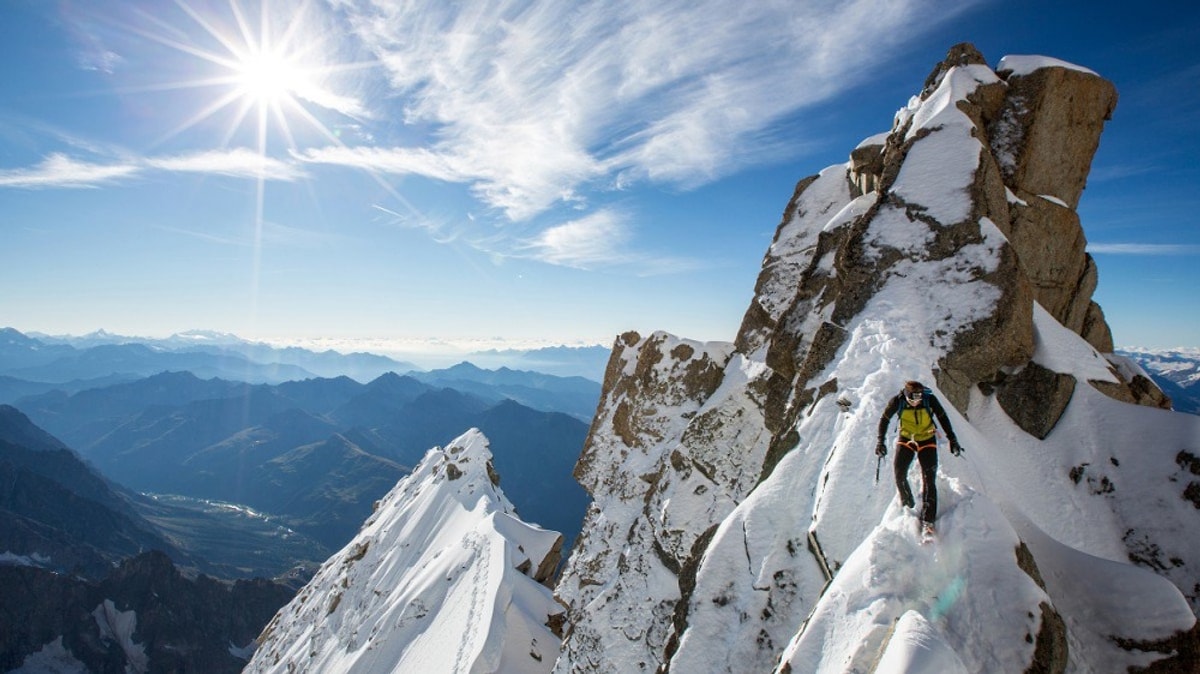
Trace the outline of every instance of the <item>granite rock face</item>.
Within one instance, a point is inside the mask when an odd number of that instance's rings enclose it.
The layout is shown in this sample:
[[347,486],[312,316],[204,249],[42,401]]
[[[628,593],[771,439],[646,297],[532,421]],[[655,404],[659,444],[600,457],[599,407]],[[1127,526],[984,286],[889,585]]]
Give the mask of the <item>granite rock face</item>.
[[[555,591],[569,622],[555,671],[794,671],[795,662],[816,663],[830,634],[845,628],[844,608],[826,606],[857,587],[839,570],[891,563],[905,539],[897,532],[891,490],[870,488],[876,419],[885,402],[907,378],[923,380],[946,402],[961,437],[987,432],[1005,436],[998,460],[1019,476],[1021,452],[1049,452],[1067,489],[1070,456],[1055,457],[1055,429],[1076,405],[1118,400],[1156,407],[1170,406],[1145,376],[1112,351],[1111,333],[1093,297],[1097,276],[1076,211],[1101,131],[1117,100],[1111,83],[1083,68],[1044,57],[1006,57],[994,71],[973,45],[960,44],[933,69],[919,93],[897,112],[890,131],[869,137],[852,150],[848,160],[798,182],[763,262],[753,298],[733,343],[696,343],[663,333],[621,335],[615,343],[597,413],[575,474],[593,498],[582,533]],[[963,539],[964,553],[988,556],[1003,605],[970,609],[1029,616],[1007,639],[966,618],[960,634],[972,668],[1061,669],[1069,661],[1085,669],[1105,664],[1068,651],[1067,643],[1091,643],[1084,614],[1070,615],[1075,601],[1028,569],[1061,572],[1045,544],[1023,546],[1029,527],[988,504],[993,522],[1026,556],[987,552],[998,541]],[[1128,547],[1131,560],[1166,539],[1132,533],[1157,526],[1113,505],[1091,501],[1078,506],[1099,518],[1125,523],[1089,555]],[[873,668],[887,636],[870,630],[860,653],[847,654],[841,669]],[[1176,584],[1156,587],[1175,602],[1194,579],[1183,568],[1145,564]],[[963,503],[987,499],[958,481],[951,493]],[[1175,627],[1172,639],[1190,630],[1195,618],[1187,611]],[[1056,528],[1039,513],[1031,518],[1039,527]]]
[[[934,69],[908,109],[940,108],[924,115],[901,111],[891,132],[870,138],[852,152],[849,164],[800,181],[764,263],[754,298],[736,342],[739,348],[749,352],[769,339],[772,345],[767,361],[782,378],[806,383],[805,388],[786,394],[802,407],[817,394],[810,375],[826,365],[842,339],[837,329],[855,315],[899,264],[915,256],[931,262],[959,257],[964,245],[981,240],[980,221],[995,225],[1004,236],[995,266],[971,272],[1000,290],[992,312],[958,331],[938,363],[936,379],[949,400],[964,413],[972,386],[1005,378],[1006,371],[1025,366],[1034,354],[1031,305],[1036,301],[1062,324],[1080,335],[1101,353],[1113,352],[1111,332],[1098,305],[1091,299],[1099,276],[1075,209],[1080,199],[1105,120],[1110,119],[1118,97],[1110,81],[1069,64],[1029,67],[1019,57],[1002,61],[994,77],[981,81],[965,96],[947,102],[946,75],[972,67],[986,69],[984,57],[970,44],[960,44]],[[923,177],[942,178],[923,166],[907,164],[909,152],[919,143],[943,142],[957,124],[983,146],[976,165],[960,180],[968,204],[949,221],[927,205],[905,199],[911,185],[894,186],[906,167]],[[869,256],[861,240],[872,224],[896,211],[933,225],[934,237],[906,259],[898,250]],[[1102,384],[1099,389],[1118,399],[1162,407],[1162,395],[1139,393],[1145,384],[1122,378],[1117,386]],[[1018,400],[1039,405],[1032,389],[1023,397],[1020,380],[1008,382],[1007,406],[1016,421],[1032,415],[1012,407]],[[832,222],[817,231],[810,222],[844,209],[846,223]],[[930,123],[930,117],[943,116],[951,105],[967,119]],[[782,288],[791,286],[790,305],[782,310]],[[828,314],[827,326],[814,325],[814,318]],[[913,164],[926,161],[923,144]],[[1047,429],[1026,428],[1036,435]],[[1071,391],[1074,381],[1060,385]]]

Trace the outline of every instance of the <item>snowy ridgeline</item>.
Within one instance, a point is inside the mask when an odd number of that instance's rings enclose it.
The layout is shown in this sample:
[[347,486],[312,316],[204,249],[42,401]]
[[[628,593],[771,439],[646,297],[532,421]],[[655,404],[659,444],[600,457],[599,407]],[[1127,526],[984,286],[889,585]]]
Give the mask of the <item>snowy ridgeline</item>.
[[[721,672],[770,671],[781,663],[793,672],[896,671],[921,672],[1021,671],[1034,657],[1038,640],[1061,628],[1077,672],[1105,672],[1146,665],[1163,656],[1146,644],[1194,626],[1193,610],[1178,587],[1195,581],[1180,559],[1200,559],[1195,538],[1176,534],[1198,518],[1195,505],[1180,496],[1194,478],[1177,454],[1200,439],[1200,418],[1115,401],[1083,385],[1052,434],[1040,442],[1017,427],[991,398],[975,394],[968,418],[948,408],[958,438],[969,449],[961,460],[944,453],[939,476],[941,514],[936,542],[922,545],[915,511],[899,506],[886,461],[879,484],[874,481],[874,433],[882,406],[917,365],[891,349],[917,349],[905,340],[875,334],[836,366],[840,394],[820,399],[800,424],[800,443],[745,499],[725,505],[706,488],[698,472],[678,476],[673,499],[633,492],[627,482],[598,497],[598,507],[615,530],[635,529],[647,502],[656,509],[650,527],[700,527],[711,513],[726,509],[698,571],[685,630],[670,665],[673,671]],[[576,632],[611,640],[600,652],[574,641],[568,643],[558,671],[622,671],[668,638],[656,628],[662,597],[679,597],[679,582],[656,554],[602,546],[580,549],[558,590],[565,598],[585,597]],[[668,439],[637,450],[607,436],[608,449],[623,457],[612,470],[636,476],[661,472],[661,463],[686,463],[697,455],[695,434],[681,445],[690,420],[720,415],[724,440],[744,443],[762,434],[746,403],[746,376],[762,372],[720,343],[702,345],[658,333],[640,342],[625,362],[631,376],[643,348],[664,354],[657,366],[668,377],[709,355],[727,361],[726,380],[701,406],[688,401],[653,406],[662,424],[649,429]],[[1037,362],[1085,381],[1113,379],[1107,359],[1036,307]],[[593,572],[608,560],[637,572],[574,591],[579,567]],[[828,582],[816,556],[805,548],[811,530],[835,576]],[[672,366],[669,355],[685,344],[697,354]],[[1161,575],[1130,564],[1130,548],[1143,550],[1142,566],[1158,569]]]
[[[1016,144],[987,147],[966,108],[979,88],[1010,85],[984,64],[957,65],[898,113],[888,147],[908,147],[885,192],[854,188],[853,163],[827,168],[800,190],[768,254],[753,306],[737,343],[698,343],[662,333],[621,335],[577,475],[594,499],[584,529],[555,592],[568,611],[563,642],[546,625],[562,625],[562,609],[540,583],[554,566],[557,535],[520,522],[488,471],[486,440],[474,431],[429,454],[383,501],[358,537],[334,557],[268,627],[247,672],[637,672],[1113,672],[1194,654],[1200,538],[1192,535],[1200,515],[1200,417],[1120,401],[1107,395],[1145,373],[1129,358],[1099,352],[1090,338],[998,276],[1025,273],[1013,263],[1008,213],[1070,211],[1079,194],[1049,185],[1030,191],[1002,182],[999,170],[1018,171],[1022,160]],[[922,380],[942,399],[966,454],[958,459],[943,451],[939,471],[940,514],[935,541],[922,542],[915,512],[898,504],[888,459],[876,483],[875,441],[880,411],[908,378]],[[1008,359],[967,386],[943,390],[944,365],[967,336],[1005,311],[1016,296],[1020,363]],[[1063,406],[1041,438],[1013,419],[1013,404],[996,391],[1028,368],[1069,383]],[[1021,77],[1048,68],[1090,78],[1090,72],[1049,58],[1006,58],[998,69]],[[876,276],[845,266],[848,258]],[[883,134],[859,147],[879,147]]]
[[564,610],[540,582],[554,572],[562,536],[522,522],[495,481],[487,439],[474,429],[442,448],[431,449],[411,475],[404,478],[381,501],[359,534],[343,549],[328,560],[291,603],[282,609],[264,632],[261,644],[245,671],[249,673],[288,672],[549,672],[559,652],[559,639],[546,625]]
[[[854,188],[854,163],[834,166],[802,183],[764,263],[754,304],[736,344],[693,342],[662,333],[623,336],[614,355],[621,376],[607,386],[578,473],[596,502],[557,589],[571,624],[556,671],[837,672],[1125,671],[1167,658],[1194,658],[1200,572],[1200,510],[1200,417],[1120,401],[1105,394],[1144,373],[1127,358],[1103,353],[1010,281],[1023,272],[1010,249],[1008,208],[1026,218],[1069,211],[1078,194],[1041,185],[1033,192],[1001,182],[1023,162],[1018,145],[987,146],[967,103],[982,86],[999,96],[1010,84],[985,65],[957,65],[898,113],[889,148],[908,145],[885,193]],[[887,458],[877,484],[874,449],[880,412],[908,379],[922,380],[943,400],[966,454],[960,460],[942,449],[939,474],[940,512],[937,540],[922,546],[915,511],[899,506]],[[1051,404],[1031,394],[1002,406],[999,384],[942,390],[938,373],[968,335],[979,341],[970,366],[1009,344],[1023,360],[981,374],[1017,380],[1024,369],[1044,371],[1068,393],[1043,439],[1014,422],[1011,410]],[[1006,59],[1000,67],[1021,76],[1049,67],[1070,77],[1092,77],[1088,70],[1037,57]],[[977,325],[1004,325],[1022,327],[1010,334],[979,335]],[[859,147],[881,145],[881,135]]]

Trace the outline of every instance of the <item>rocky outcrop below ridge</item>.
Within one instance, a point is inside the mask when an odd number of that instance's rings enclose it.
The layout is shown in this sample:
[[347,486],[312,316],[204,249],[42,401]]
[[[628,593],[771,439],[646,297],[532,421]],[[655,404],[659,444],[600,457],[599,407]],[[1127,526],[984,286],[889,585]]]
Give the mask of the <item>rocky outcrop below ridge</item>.
[[[567,608],[567,627],[555,672],[831,672],[879,670],[1101,672],[1151,666],[1163,671],[1195,671],[1200,542],[1178,534],[1195,526],[1200,513],[1188,494],[1200,453],[1200,419],[1168,411],[1170,403],[1133,362],[1112,354],[1112,334],[1092,296],[1097,276],[1076,211],[1103,125],[1117,102],[1113,85],[1085,68],[1044,57],[1005,57],[994,70],[971,44],[954,46],[884,133],[869,137],[852,150],[849,160],[799,182],[765,257],[753,298],[734,342],[698,343],[663,333],[621,335],[615,342],[596,416],[575,474],[594,500],[555,594]],[[910,378],[925,382],[944,402],[967,458],[941,453],[939,535],[933,546],[917,541],[917,515],[897,502],[888,458],[876,486],[874,452],[879,413]]]
[[559,564],[562,536],[522,522],[499,487],[486,438],[474,428],[445,446],[429,450],[419,465],[382,499],[356,538],[326,562],[290,604],[281,609],[259,638],[260,645],[245,672],[548,672],[558,654],[559,638],[549,626],[560,624],[562,610],[546,587]]
[[103,580],[92,581],[35,567],[0,565],[0,591],[4,607],[0,614],[0,671],[125,673],[168,672],[237,673],[245,666],[256,636],[274,612],[293,595],[291,589],[263,579],[223,582],[203,575],[193,578],[184,577],[164,553],[150,552],[125,560]]
[[705,544],[711,536],[710,525],[727,516],[757,481],[768,439],[761,422],[762,393],[743,386],[722,386],[728,379],[745,385],[763,369],[734,354],[732,344],[683,341],[661,332],[645,337],[629,332],[618,338],[605,378],[605,393],[575,475],[594,500],[584,525],[588,537],[581,551],[573,553],[556,592],[572,616],[571,633],[565,644],[572,671],[643,671],[654,668],[670,643],[680,604],[682,579],[694,574]]

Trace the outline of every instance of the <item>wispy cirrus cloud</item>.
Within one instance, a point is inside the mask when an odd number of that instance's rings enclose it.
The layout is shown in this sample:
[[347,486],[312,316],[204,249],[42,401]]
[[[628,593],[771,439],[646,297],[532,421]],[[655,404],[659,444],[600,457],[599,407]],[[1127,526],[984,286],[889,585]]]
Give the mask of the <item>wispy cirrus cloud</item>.
[[517,234],[495,231],[483,235],[474,222],[424,216],[415,212],[406,215],[375,203],[374,208],[386,216],[389,224],[399,227],[422,230],[438,243],[462,245],[486,254],[496,260],[513,259],[534,260],[552,265],[584,270],[613,269],[631,270],[637,276],[654,276],[696,269],[705,266],[701,261],[682,257],[655,254],[636,249],[634,245],[635,233],[628,214],[618,209],[604,208],[569,221],[548,226],[524,228],[525,233]]
[[274,245],[314,249],[329,245],[338,239],[337,235],[317,232],[301,228],[284,225],[273,221],[264,221],[260,231],[254,232],[215,233],[164,225],[156,225],[157,229],[182,235],[219,245],[254,248],[264,243],[270,243]]
[[551,227],[541,232],[521,246],[529,256],[551,264],[588,269],[597,266],[606,266],[626,261],[628,253],[623,249],[630,239],[627,224],[621,216],[611,210],[602,210],[573,221]]
[[169,156],[142,158],[122,158],[106,163],[84,161],[59,153],[49,155],[36,165],[25,168],[0,171],[0,187],[32,189],[47,188],[88,188],[108,185],[153,171],[201,173],[248,179],[259,179],[275,181],[293,181],[305,176],[303,169],[295,163],[265,156],[247,148],[230,149]]
[[293,152],[293,156],[300,161],[308,163],[337,165],[396,175],[421,175],[429,178],[451,182],[462,182],[469,179],[471,172],[465,171],[458,161],[425,148],[381,148],[366,146],[329,146]]
[[227,150],[210,151],[190,154],[146,159],[144,163],[147,167],[164,171],[206,173],[245,178],[284,181],[293,181],[305,175],[302,169],[293,163],[266,156],[256,151],[246,148],[234,148]]
[[659,255],[636,250],[632,246],[633,230],[627,215],[616,209],[603,209],[576,219],[547,228],[537,234],[518,243],[509,256],[533,259],[550,264],[586,270],[605,268],[633,269],[638,276],[652,276],[690,270],[704,266],[699,260]]
[[44,158],[42,162],[31,167],[0,172],[0,187],[27,188],[67,187],[71,188],[94,187],[117,181],[134,175],[141,171],[141,167],[135,163],[98,164],[81,161],[60,153],[54,153]]
[[[628,185],[639,180],[693,187],[764,160],[776,159],[804,141],[763,132],[784,117],[826,100],[858,84],[896,46],[967,8],[971,3],[942,4],[929,0],[834,0],[738,3],[709,0],[538,2],[445,3],[438,0],[337,0],[336,5],[388,73],[407,122],[435,128],[427,145],[410,149],[359,153],[309,152],[306,160],[350,163],[382,171],[403,171],[469,184],[480,201],[514,221],[526,220],[562,201],[577,201],[586,186]],[[871,49],[847,49],[853,44],[871,44]]]
[[1087,247],[1087,252],[1095,254],[1137,255],[1161,256],[1192,255],[1200,254],[1200,245],[1186,244],[1158,244],[1136,243],[1090,243]]
[[1134,176],[1143,175],[1160,171],[1161,167],[1148,163],[1130,163],[1126,164],[1106,165],[1094,167],[1088,176],[1088,181],[1096,183],[1115,180],[1120,180]]

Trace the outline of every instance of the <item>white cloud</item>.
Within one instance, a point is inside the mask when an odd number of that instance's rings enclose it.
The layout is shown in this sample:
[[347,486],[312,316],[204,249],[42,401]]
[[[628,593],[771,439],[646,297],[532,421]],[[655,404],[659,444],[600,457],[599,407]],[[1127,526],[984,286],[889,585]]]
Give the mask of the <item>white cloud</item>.
[[240,231],[230,234],[222,234],[157,224],[158,229],[221,245],[254,248],[268,242],[274,246],[288,246],[302,248],[317,249],[330,246],[338,237],[334,234],[316,232],[311,230],[285,225],[271,221],[264,221],[259,231],[249,232]]
[[1140,163],[1126,163],[1128,164],[1109,165],[1094,167],[1088,175],[1089,184],[1124,179],[1130,177],[1160,171],[1159,167],[1152,164]]
[[550,227],[516,245],[516,249],[503,252],[492,249],[491,253],[505,257],[517,257],[533,259],[550,264],[586,270],[619,268],[626,269],[639,276],[654,276],[692,270],[704,266],[700,261],[685,258],[657,255],[632,249],[634,233],[625,214],[611,209],[604,209],[572,221]]
[[70,188],[92,187],[116,181],[137,174],[141,169],[137,164],[123,163],[105,165],[82,162],[62,154],[56,153],[48,156],[39,164],[30,168],[0,172],[0,187],[31,188],[65,187]]
[[629,239],[628,227],[621,217],[612,211],[603,210],[573,221],[546,229],[525,244],[524,249],[535,259],[558,265],[585,269],[627,261],[627,255],[621,251]]
[[227,150],[220,150],[167,157],[150,158],[145,161],[146,166],[165,171],[208,173],[245,178],[290,181],[303,177],[304,173],[294,164],[268,157],[248,148],[235,148]]
[[96,187],[120,181],[151,170],[216,174],[239,178],[292,181],[305,176],[304,172],[295,164],[264,156],[248,148],[236,148],[231,150],[220,150],[183,155],[137,159],[129,158],[109,164],[89,163],[58,153],[50,154],[37,166],[0,172],[0,187],[23,188],[77,188]]
[[[562,201],[575,199],[591,181],[626,184],[635,179],[694,186],[782,154],[806,141],[765,132],[782,118],[860,83],[894,48],[972,4],[947,5],[929,0],[823,0],[801,3],[783,0],[742,3],[708,0],[446,3],[439,0],[337,0],[355,31],[388,71],[392,85],[400,92],[405,121],[436,130],[428,147],[355,156],[379,170],[400,170],[471,185],[477,198],[517,221],[531,218]],[[313,161],[348,156],[314,152],[306,156]]]
[[[432,218],[410,207],[408,216],[377,204],[372,204],[373,208],[388,216],[386,222],[399,228],[423,230],[434,242],[441,244],[449,244],[458,240],[462,232],[463,227],[462,223],[446,218]],[[488,253],[493,253],[488,247],[467,241],[467,245]]]
[[1200,245],[1188,244],[1155,244],[1133,243],[1093,243],[1087,245],[1087,252],[1094,254],[1147,255],[1159,256],[1164,255],[1191,255],[1200,254]]
[[332,146],[293,152],[293,157],[304,162],[345,166],[382,173],[402,175],[416,174],[435,179],[451,182],[462,182],[468,179],[467,175],[451,164],[448,158],[424,148],[390,148]]

